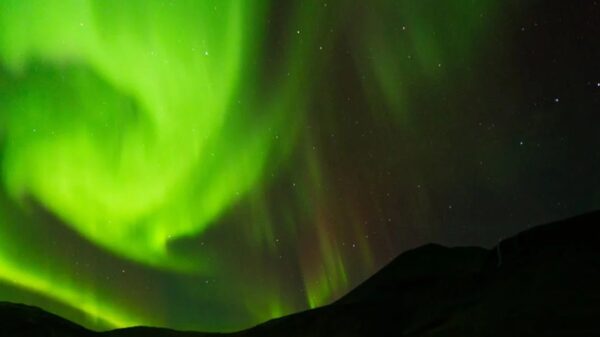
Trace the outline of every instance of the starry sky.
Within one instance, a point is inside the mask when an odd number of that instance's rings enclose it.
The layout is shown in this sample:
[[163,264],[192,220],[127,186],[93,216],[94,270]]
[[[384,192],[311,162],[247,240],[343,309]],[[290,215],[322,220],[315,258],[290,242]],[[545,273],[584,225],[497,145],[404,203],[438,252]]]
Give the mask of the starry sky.
[[234,331],[272,318],[330,303],[374,273],[400,253],[425,243],[490,246],[502,238],[536,224],[596,209],[600,204],[600,1],[434,0],[317,1],[233,0],[4,0],[0,2],[0,300],[34,304],[96,330],[145,324],[208,331]]

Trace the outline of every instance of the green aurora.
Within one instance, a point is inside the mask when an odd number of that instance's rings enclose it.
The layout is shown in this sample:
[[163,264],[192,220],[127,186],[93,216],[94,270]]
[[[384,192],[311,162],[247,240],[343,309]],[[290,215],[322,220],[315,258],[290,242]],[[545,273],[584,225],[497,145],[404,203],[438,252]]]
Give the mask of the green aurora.
[[[415,1],[376,1],[361,5],[350,1],[168,0],[3,0],[0,9],[0,299],[40,305],[97,330],[143,324],[212,331],[231,331],[293,312],[327,304],[366,278],[401,250],[437,237],[434,229],[415,229],[410,223],[434,224],[435,191],[408,196],[408,189],[442,178],[428,175],[425,153],[434,153],[422,139],[444,139],[457,117],[452,112],[476,89],[485,97],[493,90],[475,88],[486,76],[481,58],[500,50],[492,36],[500,14],[517,13],[499,0]],[[454,95],[440,109],[435,127],[427,128],[417,111],[427,106],[427,96]],[[472,145],[473,152],[488,159],[490,172],[506,171],[506,180],[519,174],[498,159],[486,157],[483,145]],[[460,121],[475,122],[482,116],[465,110]],[[375,165],[370,161],[376,148],[396,156],[379,155]],[[502,183],[485,181],[486,189],[500,188]],[[458,170],[452,174],[456,180],[469,174]],[[439,162],[452,156],[440,149]],[[519,155],[507,154],[506,163]],[[439,189],[452,190],[450,182]]]

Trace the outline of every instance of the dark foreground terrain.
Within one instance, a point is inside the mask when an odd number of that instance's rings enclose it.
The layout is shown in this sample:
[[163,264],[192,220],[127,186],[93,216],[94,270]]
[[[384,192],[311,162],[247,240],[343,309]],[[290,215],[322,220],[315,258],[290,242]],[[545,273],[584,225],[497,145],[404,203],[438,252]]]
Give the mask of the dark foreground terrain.
[[[226,336],[286,336],[494,336],[600,336],[600,212],[589,214],[533,228],[501,242],[491,250],[480,248],[448,248],[433,244],[427,245],[402,254],[364,283],[336,302],[328,306],[276,319],[247,330]],[[104,332],[94,332],[37,308],[11,303],[0,303],[0,336],[71,336],[75,337],[96,336],[109,337],[158,336],[216,336],[220,335],[147,328],[133,328]]]

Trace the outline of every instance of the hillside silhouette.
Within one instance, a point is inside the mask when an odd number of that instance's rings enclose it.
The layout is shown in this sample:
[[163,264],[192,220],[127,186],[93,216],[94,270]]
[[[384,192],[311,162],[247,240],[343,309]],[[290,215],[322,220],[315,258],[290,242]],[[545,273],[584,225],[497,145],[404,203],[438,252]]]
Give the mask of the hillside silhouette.
[[147,337],[228,336],[238,337],[304,336],[521,336],[600,336],[600,325],[597,321],[600,308],[600,211],[532,228],[502,241],[491,249],[472,247],[451,248],[430,244],[403,253],[363,283],[331,305],[298,313],[269,321],[247,330],[229,334],[182,332],[159,328],[138,327],[102,332],[91,331],[36,307],[4,302],[0,304],[0,336],[130,337],[141,336]]

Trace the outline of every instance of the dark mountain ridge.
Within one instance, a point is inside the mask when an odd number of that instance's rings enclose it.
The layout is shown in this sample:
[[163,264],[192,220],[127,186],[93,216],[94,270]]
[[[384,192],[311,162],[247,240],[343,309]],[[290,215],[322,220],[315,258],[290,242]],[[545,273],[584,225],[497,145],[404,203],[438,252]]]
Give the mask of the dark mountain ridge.
[[160,336],[287,336],[557,336],[600,336],[600,326],[597,322],[600,312],[600,211],[580,216],[532,228],[502,241],[490,250],[473,247],[449,248],[434,244],[429,244],[402,254],[345,296],[330,305],[272,320],[244,331],[230,334],[210,334],[141,327],[102,332],[94,332],[37,308],[11,303],[0,303],[0,336],[103,336],[107,337]]

